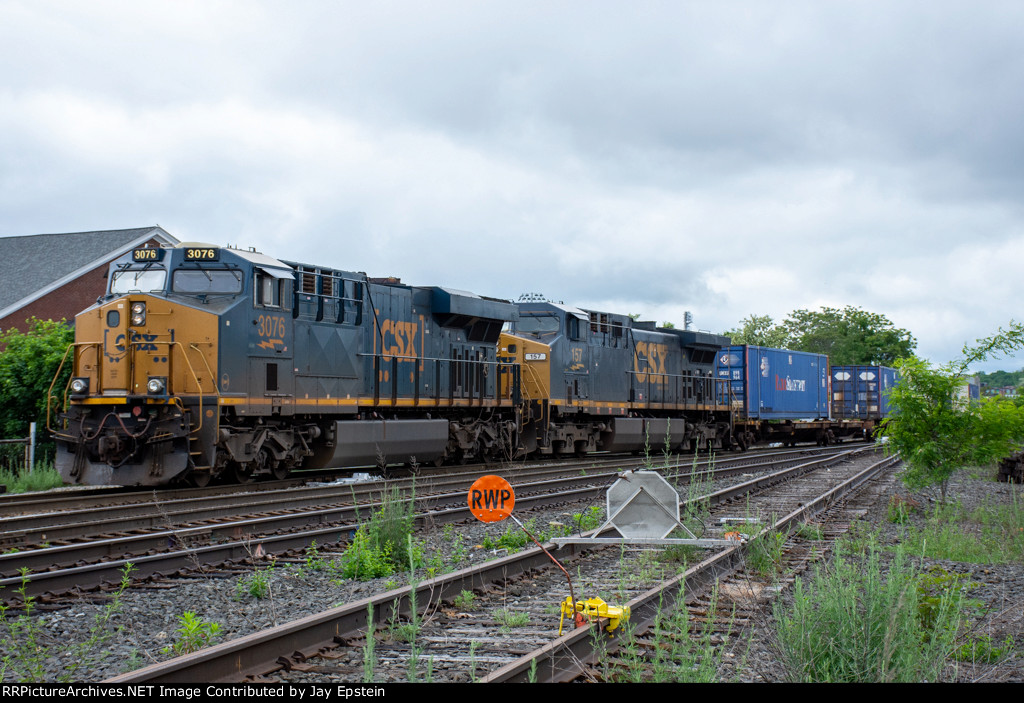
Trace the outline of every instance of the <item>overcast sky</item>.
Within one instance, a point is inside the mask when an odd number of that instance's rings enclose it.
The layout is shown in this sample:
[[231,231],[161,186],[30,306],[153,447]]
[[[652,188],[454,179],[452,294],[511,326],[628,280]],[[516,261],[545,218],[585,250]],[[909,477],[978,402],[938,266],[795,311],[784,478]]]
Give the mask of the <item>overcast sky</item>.
[[[794,309],[852,305],[882,314],[917,336],[919,354],[937,363],[954,358],[964,344],[1018,319],[1024,292],[1024,2],[568,2],[270,2],[0,1],[0,236],[160,225],[179,239],[251,247],[273,256],[512,299],[531,291],[575,305],[682,324],[684,311],[692,311],[695,327],[721,333],[752,313],[780,319]],[[984,370],[1024,367],[1023,356],[986,365]]]

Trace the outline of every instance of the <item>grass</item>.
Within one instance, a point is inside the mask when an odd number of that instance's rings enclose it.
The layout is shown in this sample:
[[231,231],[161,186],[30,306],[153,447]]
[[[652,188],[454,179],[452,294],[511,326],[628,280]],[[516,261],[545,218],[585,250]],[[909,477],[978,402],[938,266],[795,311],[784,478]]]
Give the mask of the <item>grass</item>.
[[6,485],[8,493],[20,493],[38,491],[43,491],[62,486],[63,482],[59,473],[51,463],[36,465],[32,473],[17,472],[5,469],[0,469],[0,485]]
[[14,608],[0,602],[0,681],[39,682],[46,680],[46,664],[48,660],[62,659],[64,663],[56,681],[62,683],[77,681],[80,669],[96,666],[110,654],[103,647],[120,633],[120,627],[114,627],[112,620],[121,609],[121,596],[129,584],[133,565],[128,562],[122,570],[121,580],[111,599],[93,618],[88,637],[79,642],[52,641],[53,637],[47,630],[43,618],[35,614],[35,598],[26,592],[30,578],[26,569],[21,572],[21,585],[16,591],[22,606]]
[[234,600],[241,601],[247,595],[254,599],[260,600],[269,596],[271,592],[271,578],[275,564],[271,561],[270,565],[262,569],[257,566],[254,571],[250,574],[241,578],[236,584]]
[[901,541],[911,553],[935,559],[944,559],[974,563],[1014,563],[1024,560],[1024,503],[1018,491],[1014,490],[1012,503],[1008,505],[992,505],[987,503],[968,511],[958,502],[951,502],[935,508],[922,524],[904,523]]
[[747,568],[765,578],[770,578],[776,575],[781,568],[787,535],[783,533],[771,531],[764,531],[751,540],[747,547],[746,556],[746,562]]
[[[631,624],[624,624],[623,661],[626,667],[607,672],[608,679],[613,682],[654,683],[712,683],[717,681],[725,650],[732,631],[732,617],[721,644],[715,636],[717,625],[712,617],[701,623],[692,622],[686,606],[672,609],[660,609],[651,630],[646,635],[647,644],[638,647],[636,634]],[[719,601],[716,588],[711,594],[707,612],[714,612]]]
[[955,652],[960,624],[967,606],[962,587],[922,573],[901,546],[896,549],[886,571],[883,567],[883,549],[871,542],[862,558],[838,556],[829,568],[818,568],[810,579],[796,578],[790,603],[778,602],[775,607],[777,645],[790,682],[934,682],[943,679],[947,658]]
[[515,628],[524,627],[529,624],[529,614],[525,612],[514,612],[507,609],[503,609],[494,612],[493,616],[495,621],[500,627],[500,632],[507,633]]
[[369,522],[359,527],[350,544],[341,558],[338,568],[344,578],[363,580],[388,576],[410,567],[417,568],[424,564],[422,545],[412,540],[415,524],[414,502],[411,496],[407,499],[396,487],[382,494],[381,507],[373,513]]
[[[568,524],[557,522],[550,522],[544,530],[539,529],[536,519],[527,520],[524,525],[542,544],[556,537],[563,537],[595,529],[602,524],[604,509],[599,506],[591,506],[585,510],[572,514]],[[480,545],[486,550],[505,549],[512,555],[534,543],[526,532],[514,525],[510,525],[505,528],[504,532],[496,537],[486,534]]]

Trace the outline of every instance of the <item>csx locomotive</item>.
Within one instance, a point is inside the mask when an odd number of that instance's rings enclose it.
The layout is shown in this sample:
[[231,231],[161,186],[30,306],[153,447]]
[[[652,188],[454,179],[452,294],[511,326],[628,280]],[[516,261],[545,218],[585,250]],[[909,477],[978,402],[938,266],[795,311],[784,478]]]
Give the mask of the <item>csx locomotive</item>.
[[293,469],[414,463],[421,466],[474,459],[510,459],[528,455],[642,450],[645,446],[722,447],[732,443],[726,383],[713,377],[715,354],[729,338],[697,332],[663,329],[622,316],[545,303],[515,304],[446,288],[408,286],[395,279],[371,279],[364,274],[282,261],[255,252],[194,243],[176,247],[136,249],[110,265],[106,295],[76,317],[76,339],[64,361],[73,365],[68,388],[51,391],[51,399],[64,407],[52,431],[58,444],[57,467],[67,483],[159,486],[183,481],[201,487],[214,478],[243,482],[265,475],[283,478]]

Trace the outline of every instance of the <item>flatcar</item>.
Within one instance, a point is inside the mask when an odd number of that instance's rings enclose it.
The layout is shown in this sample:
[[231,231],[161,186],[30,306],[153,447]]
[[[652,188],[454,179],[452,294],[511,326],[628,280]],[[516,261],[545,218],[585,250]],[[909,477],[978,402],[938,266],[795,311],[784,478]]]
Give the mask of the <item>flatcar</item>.
[[869,439],[879,422],[889,414],[887,391],[899,380],[894,369],[877,366],[830,366],[827,355],[749,345],[735,345],[721,349],[716,366],[717,377],[728,380],[733,404],[734,437],[739,448],[773,441],[790,446],[802,441],[826,445],[850,438]]

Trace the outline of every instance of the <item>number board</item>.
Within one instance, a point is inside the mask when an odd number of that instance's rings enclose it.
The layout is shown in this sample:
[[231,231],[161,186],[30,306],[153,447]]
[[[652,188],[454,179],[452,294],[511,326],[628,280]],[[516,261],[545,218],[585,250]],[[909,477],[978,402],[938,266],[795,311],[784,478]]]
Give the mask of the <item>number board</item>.
[[154,248],[145,248],[133,250],[133,261],[137,262],[158,261],[162,260],[164,252],[164,249]]
[[185,247],[185,261],[219,261],[219,249],[214,247]]

